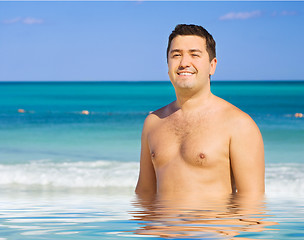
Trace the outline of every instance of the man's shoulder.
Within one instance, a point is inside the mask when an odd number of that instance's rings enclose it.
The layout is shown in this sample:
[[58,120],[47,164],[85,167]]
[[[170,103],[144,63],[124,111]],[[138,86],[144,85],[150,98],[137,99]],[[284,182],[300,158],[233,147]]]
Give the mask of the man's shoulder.
[[255,127],[256,125],[254,121],[249,114],[248,114],[240,109],[236,106],[230,103],[225,100],[218,97],[217,100],[219,107],[221,110],[221,118],[226,120],[224,121],[230,125],[228,126],[234,127],[234,129],[240,128]]
[[154,121],[163,119],[167,117],[171,114],[172,114],[172,110],[174,102],[172,102],[167,105],[154,111],[150,112],[146,119],[146,120],[150,121]]
[[160,123],[161,120],[169,116],[171,113],[172,106],[173,102],[165,106],[154,111],[151,111],[148,115],[145,120],[144,125],[146,128],[150,128],[159,123]]

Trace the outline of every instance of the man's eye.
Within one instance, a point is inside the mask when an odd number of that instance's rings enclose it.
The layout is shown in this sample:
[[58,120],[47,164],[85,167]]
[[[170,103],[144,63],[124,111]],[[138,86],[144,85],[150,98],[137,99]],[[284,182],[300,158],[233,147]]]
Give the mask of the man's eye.
[[176,54],[172,55],[172,57],[177,57],[182,55],[180,54]]
[[199,57],[199,55],[197,54],[192,54],[193,57]]

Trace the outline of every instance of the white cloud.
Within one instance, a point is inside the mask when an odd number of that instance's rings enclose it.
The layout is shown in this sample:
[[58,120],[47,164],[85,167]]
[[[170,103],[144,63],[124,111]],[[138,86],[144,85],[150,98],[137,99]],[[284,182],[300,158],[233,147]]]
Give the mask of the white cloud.
[[43,23],[43,20],[41,19],[37,19],[29,17],[25,18],[21,21],[25,24],[39,24]]
[[282,10],[281,15],[286,16],[293,16],[298,14],[298,12],[294,11],[283,11]]
[[19,22],[21,19],[20,17],[16,17],[18,18],[3,20],[2,22],[5,24],[11,24]]
[[284,10],[286,11],[282,11],[280,12],[274,11],[271,15],[272,17],[285,16],[295,16],[299,14],[299,12],[295,11],[288,11]]
[[255,10],[257,11],[247,12],[231,12],[224,15],[219,18],[221,20],[235,20],[233,19],[243,20],[252,18],[259,17],[263,14],[262,13],[260,10]]
[[45,21],[43,19],[39,19],[30,17],[23,18],[19,17],[12,19],[3,20],[2,23],[7,24],[12,24],[20,22],[20,23],[27,24],[41,24]]

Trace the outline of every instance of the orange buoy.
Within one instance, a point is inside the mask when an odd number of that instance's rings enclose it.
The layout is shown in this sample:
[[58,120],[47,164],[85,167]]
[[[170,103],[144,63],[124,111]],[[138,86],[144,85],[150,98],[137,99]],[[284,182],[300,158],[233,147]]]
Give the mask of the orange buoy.
[[89,113],[89,111],[87,110],[83,110],[81,113],[81,114],[88,115]]

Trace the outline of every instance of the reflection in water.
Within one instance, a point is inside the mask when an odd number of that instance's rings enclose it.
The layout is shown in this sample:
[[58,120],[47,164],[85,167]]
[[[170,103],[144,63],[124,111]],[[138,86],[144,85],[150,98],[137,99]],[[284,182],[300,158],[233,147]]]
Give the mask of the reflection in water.
[[[263,200],[250,200],[243,198],[234,196],[227,199],[220,199],[209,201],[186,201],[176,200],[144,199],[137,198],[133,203],[138,210],[131,212],[132,220],[136,220],[140,226],[136,229],[135,234],[144,235],[152,235],[165,238],[192,238],[225,239],[252,240],[248,233],[259,232],[273,229],[264,227],[278,224],[275,222],[265,221],[267,211]],[[233,238],[243,233],[247,237],[241,237]]]

